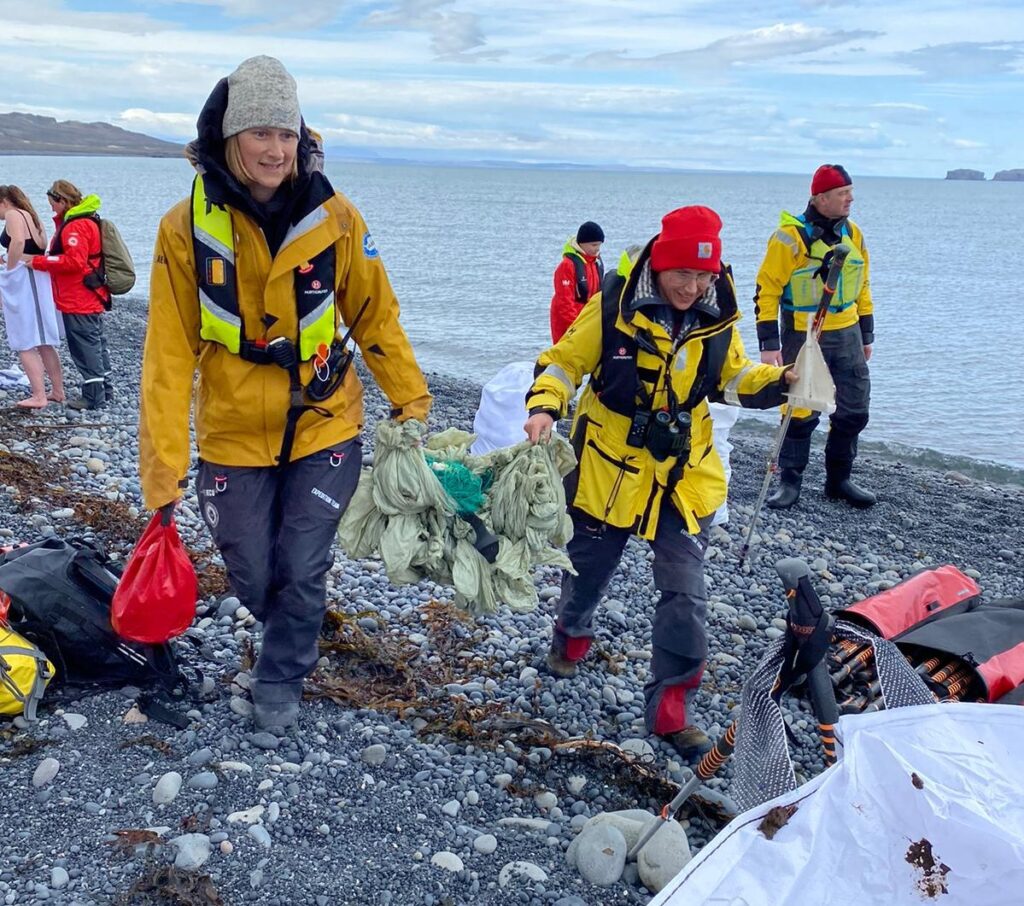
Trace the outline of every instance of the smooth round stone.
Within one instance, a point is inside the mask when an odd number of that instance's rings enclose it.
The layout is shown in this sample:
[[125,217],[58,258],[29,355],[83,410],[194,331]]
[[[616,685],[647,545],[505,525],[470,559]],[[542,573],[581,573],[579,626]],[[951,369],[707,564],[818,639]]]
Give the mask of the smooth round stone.
[[35,788],[40,788],[46,786],[55,778],[61,767],[60,763],[56,758],[44,758],[37,767],[33,774],[32,783]]
[[153,803],[159,805],[172,803],[179,793],[183,783],[182,775],[177,772],[172,771],[165,774],[159,779],[153,791],[152,797]]
[[491,834],[482,834],[474,839],[472,844],[475,851],[483,855],[491,855],[497,850],[497,840],[495,836]]
[[464,870],[464,864],[461,858],[454,853],[447,851],[442,851],[433,854],[430,861],[432,865],[454,873],[460,872]]

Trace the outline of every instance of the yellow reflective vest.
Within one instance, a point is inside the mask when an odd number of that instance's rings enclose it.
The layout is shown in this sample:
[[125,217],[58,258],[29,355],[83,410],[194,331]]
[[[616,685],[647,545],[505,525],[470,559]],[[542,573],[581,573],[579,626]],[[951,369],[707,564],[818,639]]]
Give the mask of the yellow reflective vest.
[[[807,225],[803,218],[782,211],[779,227],[769,240],[763,261],[758,272],[755,296],[755,316],[762,349],[778,349],[780,311],[784,321],[798,332],[805,332],[821,297],[823,282],[817,272],[825,255],[831,247],[818,238],[812,241],[808,249]],[[874,314],[870,286],[868,253],[862,232],[856,224],[848,220],[843,229],[842,241],[851,248],[832,302],[823,325],[823,330],[837,330],[857,324],[859,319]]]
[[[200,335],[203,340],[221,343],[232,353],[246,355],[249,349],[248,336],[239,303],[235,266],[235,245],[231,211],[227,206],[212,204],[207,197],[203,177],[198,174],[194,180],[191,200],[194,256],[197,263],[198,295],[200,310]],[[297,350],[300,360],[309,360],[325,347],[330,347],[335,335],[334,283],[335,263],[333,247],[329,245],[310,261],[300,263],[294,274],[299,331]],[[322,207],[318,207],[292,228],[297,234],[309,229],[317,222],[329,216]]]
[[[279,453],[289,406],[289,374],[281,367],[251,363],[232,351],[222,324],[218,336],[203,333],[204,320],[198,300],[199,272],[194,246],[192,199],[185,199],[162,217],[152,263],[149,316],[143,356],[140,419],[140,470],[145,506],[155,508],[177,499],[190,464],[190,412],[194,396],[196,441],[201,458],[212,463],[239,466],[274,466]],[[239,317],[252,341],[267,343],[279,336],[294,340],[301,332],[295,273],[332,247],[335,264],[330,311],[332,336],[342,322],[350,325],[367,297],[370,301],[353,334],[375,379],[392,404],[395,418],[427,418],[431,397],[399,318],[399,306],[364,220],[349,200],[337,192],[293,227],[273,258],[258,223],[242,211],[230,210],[234,277]],[[362,389],[355,368],[350,368],[340,389],[320,405],[331,417],[308,411],[299,418],[291,459],[298,459],[355,437],[363,425]],[[303,386],[310,382],[315,362],[303,361],[299,367]]]
[[[718,375],[705,376],[728,403],[766,409],[782,403],[782,368],[750,362],[735,325],[739,318],[731,276],[727,273],[719,280],[719,316],[703,317],[673,355],[673,340],[663,325],[645,307],[629,310],[638,277],[649,255],[648,246],[622,285],[614,331],[635,337],[643,330],[653,341],[652,351],[640,347],[636,353],[636,367],[652,411],[667,407],[666,371],[677,400],[687,400],[700,377],[704,347],[716,338],[724,343],[724,354]],[[627,528],[646,540],[655,537],[661,503],[676,460],[657,461],[646,448],[626,444],[632,418],[603,404],[592,379],[581,395],[572,427],[572,437],[579,461],[578,478],[570,504],[606,524]],[[529,410],[546,409],[563,418],[586,374],[599,378],[606,339],[602,321],[602,293],[591,298],[559,343],[545,351],[537,361],[539,373],[526,399]],[[672,492],[672,503],[683,516],[691,533],[699,532],[699,520],[714,513],[726,498],[726,482],[722,464],[712,442],[712,424],[706,395],[701,397],[691,409],[690,455]],[[620,275],[630,264],[625,256],[619,263]],[[611,357],[628,351],[624,348],[608,350]]]

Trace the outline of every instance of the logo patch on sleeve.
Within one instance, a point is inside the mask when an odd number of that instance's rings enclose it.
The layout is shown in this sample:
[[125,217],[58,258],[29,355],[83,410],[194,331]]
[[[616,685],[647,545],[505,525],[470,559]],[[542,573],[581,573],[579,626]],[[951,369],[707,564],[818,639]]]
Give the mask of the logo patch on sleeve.
[[364,256],[368,259],[373,259],[379,257],[379,252],[376,247],[373,239],[369,231],[365,231],[362,244]]

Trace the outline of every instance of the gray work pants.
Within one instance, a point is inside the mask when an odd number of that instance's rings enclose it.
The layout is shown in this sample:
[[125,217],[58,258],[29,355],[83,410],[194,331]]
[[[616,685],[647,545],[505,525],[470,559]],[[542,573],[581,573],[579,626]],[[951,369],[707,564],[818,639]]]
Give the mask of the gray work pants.
[[292,702],[301,699],[303,681],[318,661],[317,640],[325,612],[326,575],[333,562],[332,547],[340,519],[356,488],[361,466],[361,442],[358,438],[292,462],[284,467],[237,467],[201,462],[196,484],[202,515],[223,558],[232,590],[263,625],[263,641],[253,673],[252,694],[254,701],[265,704]]
[[[653,620],[651,678],[645,685],[645,721],[650,732],[672,733],[688,725],[687,706],[699,686],[708,650],[706,627],[707,601],[703,565],[707,542],[706,530],[713,516],[706,517],[699,535],[691,535],[677,509],[666,499],[661,508],[656,535],[649,543],[654,553],[653,576],[659,595]],[[564,573],[553,644],[564,653],[567,639],[593,638],[592,621],[600,600],[618,564],[631,531],[609,526],[571,508],[575,533],[566,550],[578,575]]]
[[99,313],[89,314],[65,314],[63,316],[69,353],[81,376],[81,394],[91,408],[98,408],[113,398],[113,391],[109,351],[104,331],[103,315]]
[[[822,332],[819,342],[822,353],[836,387],[836,411],[831,414],[825,454],[826,463],[844,463],[848,466],[856,458],[858,437],[868,423],[870,395],[869,369],[864,356],[862,334],[858,324],[846,328]],[[802,472],[808,462],[812,435],[819,422],[820,413],[815,412],[806,418],[792,418],[779,457],[779,468]],[[794,330],[784,329],[782,337],[783,360],[787,363],[794,362],[805,339],[805,334]]]

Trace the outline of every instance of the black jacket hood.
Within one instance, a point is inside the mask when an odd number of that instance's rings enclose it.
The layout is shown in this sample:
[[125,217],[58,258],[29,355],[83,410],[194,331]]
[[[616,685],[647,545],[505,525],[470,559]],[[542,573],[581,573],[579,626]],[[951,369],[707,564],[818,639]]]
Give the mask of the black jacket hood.
[[[186,146],[185,157],[203,177],[207,195],[212,202],[231,206],[250,215],[262,225],[268,219],[268,207],[257,203],[246,187],[239,182],[228,169],[225,159],[222,123],[227,104],[229,87],[227,78],[222,78],[215,86],[197,118],[197,137]],[[272,203],[272,211],[287,214],[290,223],[296,223],[335,193],[323,170],[323,151],[320,137],[307,128],[304,118],[301,122],[297,154],[298,178],[283,185]]]

